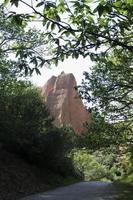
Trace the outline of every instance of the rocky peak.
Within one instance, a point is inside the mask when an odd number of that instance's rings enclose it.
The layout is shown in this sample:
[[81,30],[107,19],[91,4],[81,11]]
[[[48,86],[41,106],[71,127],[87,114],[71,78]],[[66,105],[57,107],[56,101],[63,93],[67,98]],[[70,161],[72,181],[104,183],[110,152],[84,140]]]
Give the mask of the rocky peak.
[[71,125],[77,134],[80,134],[83,130],[83,125],[85,122],[90,120],[90,115],[86,109],[85,108],[76,90],[75,91],[75,87],[77,84],[74,75],[71,73],[67,74],[63,72],[57,77],[53,76],[52,76],[42,88],[42,94],[44,95],[48,109],[52,117],[54,117],[54,123],[57,127],[61,127],[63,125]]

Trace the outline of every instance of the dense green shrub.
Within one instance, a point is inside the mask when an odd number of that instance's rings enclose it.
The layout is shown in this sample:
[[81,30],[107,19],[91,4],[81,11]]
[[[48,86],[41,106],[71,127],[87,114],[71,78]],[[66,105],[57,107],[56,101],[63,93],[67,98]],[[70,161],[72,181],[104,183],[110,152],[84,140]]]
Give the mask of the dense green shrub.
[[74,170],[73,169],[71,160],[66,157],[66,153],[67,151],[66,149],[65,138],[61,130],[55,127],[51,127],[53,128],[49,128],[45,133],[39,134],[34,135],[33,137],[34,141],[33,139],[29,145],[29,142],[26,149],[24,144],[23,148],[21,145],[21,152],[24,153],[24,154],[28,160],[29,161],[41,167],[44,167],[50,169],[55,172],[60,174],[64,176],[67,175],[74,174]]
[[9,83],[5,82],[6,85],[2,88],[0,87],[1,91],[3,94],[2,98],[0,95],[0,107],[3,109],[0,109],[0,137],[3,142],[8,143],[17,143],[21,145],[25,143],[32,141],[32,136],[36,134],[39,134],[47,129],[51,123],[51,120],[48,113],[45,105],[42,100],[40,95],[38,89],[34,87],[29,83],[24,82],[20,81],[10,81]]
[[124,173],[122,166],[121,159],[120,160],[120,155],[119,148],[114,147],[116,146],[111,146],[111,147],[104,149],[104,148],[100,150],[94,152],[93,155],[94,155],[96,159],[99,164],[105,166],[107,171],[107,173],[106,178],[112,181],[116,180],[121,179]]
[[81,137],[78,138],[79,142],[78,141],[79,147],[85,147],[94,151],[98,150],[102,148],[106,148],[105,149],[115,145],[117,147],[122,144],[126,144],[128,140],[128,137],[132,134],[128,133],[127,132],[127,125],[125,128],[125,124],[121,123],[110,123],[105,121],[104,117],[103,117],[98,113],[93,112],[92,115],[91,123],[87,123],[86,126],[86,130]]
[[126,176],[132,172],[132,167],[131,154],[129,153],[125,153],[121,155],[120,151],[114,147],[107,149],[102,149],[98,151],[93,152],[86,149],[85,148],[75,149],[69,155],[73,162],[74,167],[77,172],[77,173],[81,173],[84,177],[85,180],[95,180],[114,181],[123,179]]
[[66,157],[66,153],[70,148],[70,143],[68,138],[68,133],[62,129],[59,129],[53,126],[51,117],[50,117],[43,100],[40,94],[40,91],[28,82],[20,81],[8,79],[1,81],[0,88],[1,93],[0,98],[0,141],[3,145],[3,147],[9,150],[22,156],[28,161],[33,163],[42,167],[48,168],[60,174],[65,175],[74,173],[72,165],[71,160]]
[[73,164],[75,168],[75,170],[76,170],[81,173],[83,174],[85,180],[99,180],[105,178],[107,173],[106,167],[98,163],[94,155],[93,155],[86,150],[84,149],[75,150],[77,149],[73,150],[70,154],[71,159],[73,160]]

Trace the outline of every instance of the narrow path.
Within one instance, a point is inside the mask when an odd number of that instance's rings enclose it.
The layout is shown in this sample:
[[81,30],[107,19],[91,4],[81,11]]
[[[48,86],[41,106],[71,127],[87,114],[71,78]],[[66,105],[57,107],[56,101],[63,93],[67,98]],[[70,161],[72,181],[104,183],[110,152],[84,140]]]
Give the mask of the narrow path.
[[77,183],[72,185],[59,188],[58,188],[54,190],[39,194],[30,196],[22,199],[20,200],[133,200],[133,188],[126,187],[122,185],[115,185],[111,183],[97,182],[92,182],[94,181],[90,182],[83,182]]

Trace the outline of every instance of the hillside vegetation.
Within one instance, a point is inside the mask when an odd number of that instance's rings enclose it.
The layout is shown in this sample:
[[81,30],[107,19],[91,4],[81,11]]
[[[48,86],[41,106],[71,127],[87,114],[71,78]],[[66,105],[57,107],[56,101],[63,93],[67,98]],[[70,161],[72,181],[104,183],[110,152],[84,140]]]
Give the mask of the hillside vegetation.
[[63,129],[59,129],[53,126],[51,117],[49,115],[42,98],[39,90],[28,82],[20,81],[13,79],[1,79],[0,90],[1,93],[0,98],[0,105],[2,109],[0,111],[0,152],[1,150],[0,159],[0,196],[2,200],[7,199],[14,200],[20,197],[28,195],[37,192],[41,192],[59,185],[62,185],[70,183],[75,182],[79,177],[78,173],[76,174],[71,161],[66,155],[70,151],[71,147],[71,143],[68,136],[67,132]]

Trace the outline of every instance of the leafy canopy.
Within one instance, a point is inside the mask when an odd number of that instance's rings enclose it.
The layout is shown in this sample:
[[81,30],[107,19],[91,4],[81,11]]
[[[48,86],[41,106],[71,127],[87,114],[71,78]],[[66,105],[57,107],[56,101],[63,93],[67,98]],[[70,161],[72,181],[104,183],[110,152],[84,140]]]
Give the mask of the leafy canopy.
[[40,74],[38,67],[42,67],[44,64],[43,55],[46,54],[47,50],[46,48],[42,47],[42,42],[44,46],[46,43],[45,38],[42,32],[39,31],[34,28],[30,29],[27,26],[27,22],[24,20],[23,22],[23,16],[19,15],[22,19],[20,23],[20,21],[19,16],[14,15],[14,11],[13,14],[8,13],[3,5],[0,5],[0,56],[3,61],[5,58],[7,63],[8,61],[8,65],[12,65],[16,66],[16,70],[22,73],[20,74],[23,75],[31,75],[34,71],[38,74]]
[[26,0],[5,0],[5,3],[11,3],[11,5],[19,6],[24,5],[30,9],[30,14],[24,14],[8,13],[8,17],[9,15],[15,24],[16,22],[20,27],[23,22],[28,21],[36,21],[41,22],[44,31],[43,36],[44,38],[43,43],[48,42],[51,46],[51,53],[48,59],[44,58],[44,63],[49,61],[57,65],[59,60],[63,60],[70,56],[77,59],[80,54],[84,57],[89,56],[93,57],[94,50],[98,50],[106,52],[109,48],[113,48],[118,47],[122,49],[126,49],[131,52],[133,51],[132,36],[133,14],[132,16],[133,4],[132,0],[113,0],[100,0],[96,1],[80,0],[67,1],[63,0],[55,1],[44,1],[40,0],[27,2]]
[[125,50],[116,49],[110,54],[98,56],[96,59],[95,57],[96,63],[92,68],[90,73],[86,72],[84,72],[85,79],[82,81],[82,85],[79,87],[80,93],[83,99],[86,99],[87,102],[91,102],[93,104],[92,107],[97,107],[99,111],[111,121],[117,120],[127,120],[132,119],[133,115],[133,62],[132,53]]

